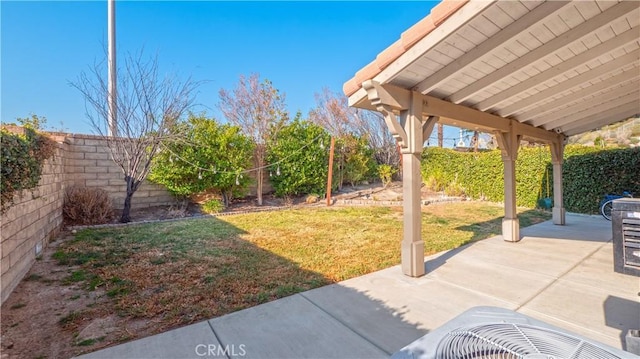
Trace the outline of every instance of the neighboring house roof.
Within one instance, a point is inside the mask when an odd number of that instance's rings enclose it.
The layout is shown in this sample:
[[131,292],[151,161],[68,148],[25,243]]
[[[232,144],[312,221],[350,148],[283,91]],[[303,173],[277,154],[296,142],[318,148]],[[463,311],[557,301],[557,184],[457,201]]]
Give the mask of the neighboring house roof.
[[[430,14],[402,34],[400,38],[359,71],[342,87],[351,105],[372,108],[361,83],[369,79],[381,84],[419,92],[427,98],[442,100],[453,105],[477,110],[544,129],[568,135],[589,131],[640,113],[640,1],[579,0],[569,1],[445,1],[434,7]],[[441,122],[466,127],[459,117],[456,122],[441,116]]]

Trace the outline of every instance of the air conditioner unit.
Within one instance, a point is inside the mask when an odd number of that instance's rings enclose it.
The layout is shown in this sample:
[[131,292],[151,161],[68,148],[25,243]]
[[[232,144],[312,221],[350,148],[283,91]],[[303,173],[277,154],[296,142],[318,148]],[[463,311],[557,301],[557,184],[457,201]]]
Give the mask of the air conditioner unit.
[[512,359],[553,359],[557,358],[570,359],[638,359],[638,356],[585,338],[513,311],[495,307],[475,307],[465,312],[419,339],[408,345],[393,355],[391,359],[495,359],[499,358]]

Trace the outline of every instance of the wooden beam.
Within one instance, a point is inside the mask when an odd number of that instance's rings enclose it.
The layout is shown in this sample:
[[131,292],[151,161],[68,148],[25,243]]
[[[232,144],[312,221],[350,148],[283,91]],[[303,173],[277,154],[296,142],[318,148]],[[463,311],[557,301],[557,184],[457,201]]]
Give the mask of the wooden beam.
[[637,9],[640,3],[633,1],[624,1],[587,20],[550,41],[540,46],[493,72],[474,82],[470,85],[455,93],[449,97],[450,102],[458,104],[462,102],[479,92],[519,70],[543,58],[548,56],[556,51],[604,26],[608,26],[610,22],[628,13]]
[[512,119],[508,119],[484,112],[461,105],[455,104],[429,96],[423,94],[423,110],[425,114],[439,116],[439,117],[456,121],[461,124],[467,124],[467,126],[457,125],[461,127],[473,128],[476,125],[485,129],[497,130],[505,132],[511,130],[511,124],[514,123],[520,134],[529,137],[545,142],[554,141],[558,135],[543,129],[520,123]]
[[563,133],[569,136],[597,129],[603,126],[625,120],[636,115],[640,114],[640,108],[637,103],[633,104],[629,104],[621,107],[615,111],[605,111],[598,116],[588,121],[578,121],[566,126],[562,129]]
[[584,88],[580,90],[559,98],[557,100],[550,102],[531,110],[518,114],[517,119],[523,123],[550,112],[556,111],[556,109],[565,105],[599,93],[617,85],[623,84],[626,82],[636,80],[640,75],[637,68],[632,69],[634,70],[624,71],[617,75],[601,81],[594,85]]
[[608,41],[602,43],[556,65],[511,87],[476,104],[476,108],[485,111],[534,87],[545,82],[563,75],[568,72],[605,54],[613,51],[630,43],[638,41],[638,33],[640,27],[636,26],[619,35],[614,37]]
[[515,114],[517,115],[514,117],[520,121],[523,121],[517,113],[527,109],[551,97],[562,93],[576,87],[607,74],[618,70],[622,67],[631,63],[637,63],[640,58],[640,48],[628,54],[620,57],[579,75],[546,89],[497,111],[498,116],[506,117]]
[[422,140],[423,144],[430,136],[436,123],[438,122],[439,118],[440,117],[434,116],[428,116],[426,120],[423,122],[422,127]]
[[[600,104],[615,100],[637,91],[639,87],[637,82],[631,82],[631,83],[586,100],[563,108],[557,111],[535,117],[527,122],[533,126],[540,126],[548,124],[556,125],[555,127],[558,127],[565,123],[564,119],[567,119],[566,122],[570,122],[574,119],[586,116],[589,111],[597,110]],[[557,126],[554,122],[560,123]],[[568,100],[566,103],[570,103]]]
[[426,94],[454,75],[461,69],[478,60],[496,48],[511,40],[519,34],[552,15],[558,10],[570,3],[567,1],[553,1],[543,3],[492,36],[488,39],[453,61],[438,71],[415,86],[413,90]]
[[594,106],[582,111],[577,112],[573,114],[553,121],[542,127],[548,130],[562,128],[567,125],[577,121],[582,121],[595,115],[601,114],[606,115],[606,113],[628,104],[634,102],[640,106],[640,93],[637,87],[635,92],[626,94],[626,95],[607,102],[599,103]]
[[397,111],[409,109],[411,105],[411,91],[400,87],[389,85],[381,85],[379,82],[371,80],[366,80],[362,85],[366,92],[369,100],[373,106],[378,106],[382,104],[389,106]]

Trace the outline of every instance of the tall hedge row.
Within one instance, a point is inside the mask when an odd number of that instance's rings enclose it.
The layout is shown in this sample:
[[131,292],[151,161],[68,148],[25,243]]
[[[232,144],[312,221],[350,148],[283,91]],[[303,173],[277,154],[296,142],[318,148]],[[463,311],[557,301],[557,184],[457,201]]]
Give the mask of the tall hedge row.
[[[640,195],[640,148],[603,150],[591,147],[573,145],[565,147],[565,161],[563,169],[565,206],[568,211],[583,213],[597,213],[598,204],[604,193],[621,192],[626,189]],[[444,188],[450,183],[455,182],[464,189],[466,195],[475,199],[483,199],[500,202],[504,200],[503,166],[499,150],[474,153],[465,153],[447,149],[431,147],[423,151],[422,174],[424,183],[438,183]],[[516,166],[516,180],[517,206],[535,207],[540,198],[553,197],[552,170],[549,147],[524,147],[519,150]]]

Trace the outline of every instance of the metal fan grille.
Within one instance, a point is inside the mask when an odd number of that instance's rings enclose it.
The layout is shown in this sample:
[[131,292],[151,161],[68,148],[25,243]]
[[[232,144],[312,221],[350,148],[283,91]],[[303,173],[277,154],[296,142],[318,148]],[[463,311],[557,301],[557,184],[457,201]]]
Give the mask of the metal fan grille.
[[521,324],[498,323],[496,324],[487,324],[457,329],[448,333],[441,341],[436,351],[436,358],[449,359],[473,359],[480,358],[495,359],[499,358],[510,359],[522,358],[533,359],[543,358],[548,359],[558,358],[571,359],[614,359],[619,357],[603,349],[572,336],[545,328]]

